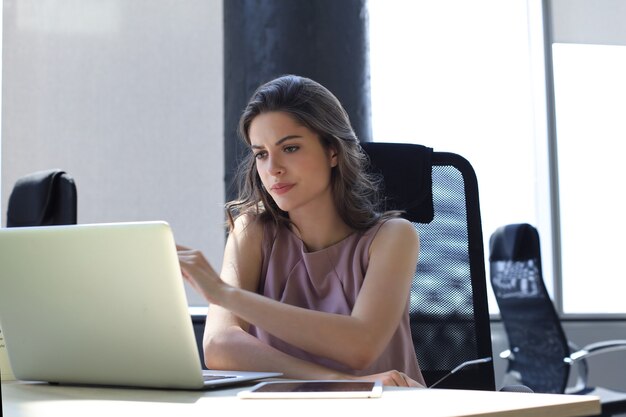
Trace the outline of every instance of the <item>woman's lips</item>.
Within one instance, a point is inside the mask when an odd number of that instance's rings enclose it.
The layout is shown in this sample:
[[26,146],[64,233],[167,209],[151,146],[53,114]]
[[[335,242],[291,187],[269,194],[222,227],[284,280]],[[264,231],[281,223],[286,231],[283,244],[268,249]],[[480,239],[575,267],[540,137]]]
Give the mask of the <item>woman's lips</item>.
[[286,193],[293,188],[294,184],[282,183],[276,183],[278,184],[274,184],[271,188],[272,192],[278,195],[282,195],[282,194]]

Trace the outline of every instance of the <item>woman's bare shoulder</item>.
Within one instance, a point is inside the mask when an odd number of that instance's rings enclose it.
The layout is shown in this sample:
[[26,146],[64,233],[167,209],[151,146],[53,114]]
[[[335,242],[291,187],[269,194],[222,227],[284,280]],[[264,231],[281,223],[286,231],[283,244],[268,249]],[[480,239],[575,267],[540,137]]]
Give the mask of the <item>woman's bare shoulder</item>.
[[411,222],[405,219],[399,217],[395,217],[384,221],[371,244],[376,246],[405,245],[419,246],[419,236],[417,230]]
[[264,220],[261,219],[261,216],[252,214],[242,214],[236,218],[234,222],[234,226],[230,233],[235,236],[239,236],[247,239],[261,236],[262,238],[264,227]]
[[392,233],[400,233],[412,235],[416,235],[417,231],[414,226],[411,222],[403,218],[399,217],[395,217],[385,220],[381,226],[380,231],[387,234]]

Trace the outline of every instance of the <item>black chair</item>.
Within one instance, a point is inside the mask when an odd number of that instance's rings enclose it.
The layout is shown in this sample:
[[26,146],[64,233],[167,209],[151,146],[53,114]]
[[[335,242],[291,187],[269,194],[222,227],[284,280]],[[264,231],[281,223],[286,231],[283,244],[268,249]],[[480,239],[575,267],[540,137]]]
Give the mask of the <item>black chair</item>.
[[[410,314],[413,343],[425,380],[429,386],[447,375],[437,386],[443,388],[494,390],[495,386],[492,358],[490,323],[487,301],[483,240],[476,175],[469,162],[459,155],[442,152],[433,152],[431,148],[413,144],[363,143],[363,148],[370,158],[373,172],[383,175],[387,209],[405,210],[404,217],[411,221],[419,232],[421,244],[419,259],[411,290]],[[468,367],[449,375],[460,363],[487,357],[490,361]]]
[[[626,412],[626,394],[599,387],[589,387],[587,383],[588,367],[586,358],[597,354],[626,348],[626,340],[616,340],[594,343],[580,349],[568,341],[556,310],[543,281],[539,235],[536,228],[528,224],[512,224],[498,228],[490,238],[490,278],[507,336],[510,348],[502,353],[501,357],[508,359],[508,365],[506,378],[515,380],[529,387],[535,392],[552,393],[591,394],[601,398],[603,416]],[[574,387],[567,388],[571,366],[577,365],[578,379]],[[622,372],[626,371],[626,366],[622,366]]]
[[45,226],[51,225],[77,224],[77,194],[75,182],[68,174],[61,170],[55,169],[35,172],[18,179],[9,198],[7,213],[7,227]]

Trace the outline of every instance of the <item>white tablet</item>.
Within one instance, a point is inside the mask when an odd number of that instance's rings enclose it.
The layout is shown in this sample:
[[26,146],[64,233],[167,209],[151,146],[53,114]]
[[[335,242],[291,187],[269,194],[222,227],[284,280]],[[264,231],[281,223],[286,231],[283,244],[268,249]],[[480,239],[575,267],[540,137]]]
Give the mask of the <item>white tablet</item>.
[[354,380],[290,380],[288,381],[273,381],[260,383],[248,389],[239,392],[237,397],[246,399],[261,398],[369,398],[380,397],[382,394],[382,383],[379,381],[374,382]]

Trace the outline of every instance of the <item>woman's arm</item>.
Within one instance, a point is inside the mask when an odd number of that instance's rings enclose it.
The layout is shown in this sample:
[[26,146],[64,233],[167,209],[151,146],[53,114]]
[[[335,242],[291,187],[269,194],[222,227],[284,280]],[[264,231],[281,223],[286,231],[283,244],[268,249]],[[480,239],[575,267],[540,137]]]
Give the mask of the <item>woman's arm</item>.
[[346,374],[306,361],[294,357],[277,350],[237,327],[232,327],[222,332],[212,339],[211,346],[208,351],[214,358],[218,358],[218,366],[208,366],[213,369],[232,369],[256,371],[269,371],[282,372],[285,377],[296,379],[336,379],[351,380],[355,379],[372,381],[379,380],[386,386],[400,386],[421,387],[423,386],[402,372],[395,370],[364,376],[357,376]]
[[[391,219],[381,227],[371,246],[369,267],[351,315],[347,316],[314,311],[281,303],[256,294],[253,289],[242,286],[225,285],[216,275],[191,273],[198,288],[212,304],[217,304],[247,323],[252,323],[287,342],[311,353],[338,361],[354,369],[363,369],[370,365],[384,350],[396,329],[404,312],[419,250],[419,239],[415,230],[409,222],[401,219]],[[226,284],[229,278],[224,276]]]

